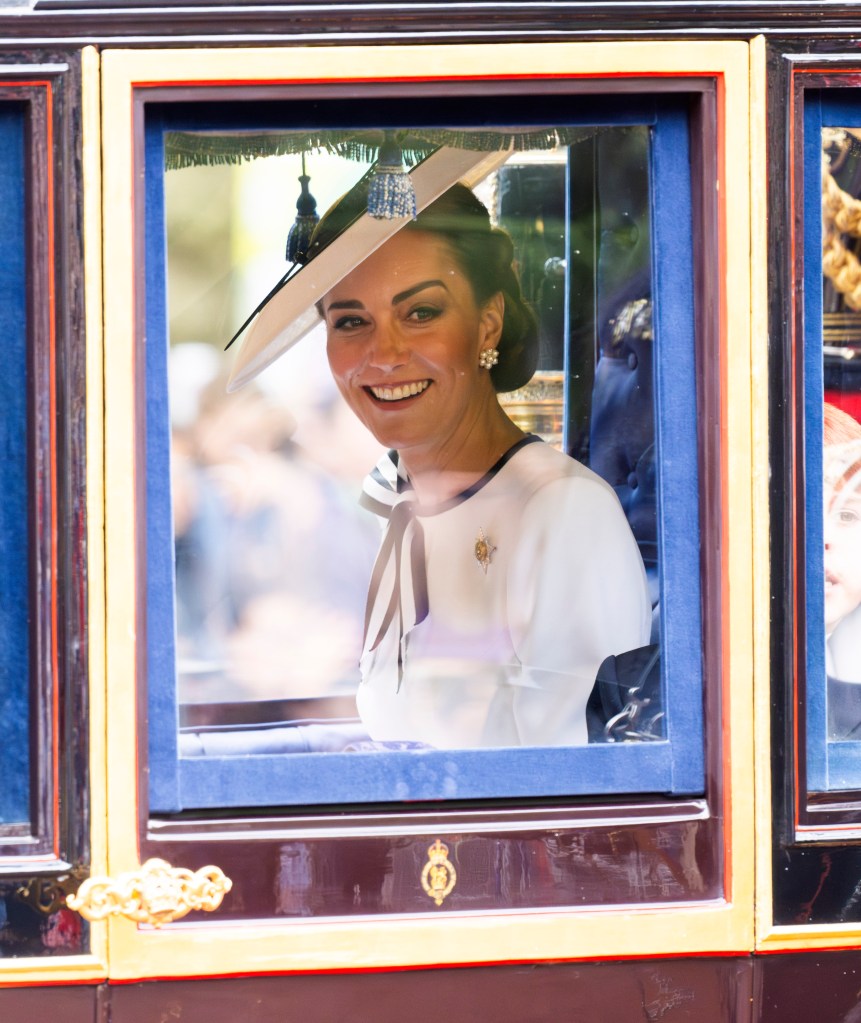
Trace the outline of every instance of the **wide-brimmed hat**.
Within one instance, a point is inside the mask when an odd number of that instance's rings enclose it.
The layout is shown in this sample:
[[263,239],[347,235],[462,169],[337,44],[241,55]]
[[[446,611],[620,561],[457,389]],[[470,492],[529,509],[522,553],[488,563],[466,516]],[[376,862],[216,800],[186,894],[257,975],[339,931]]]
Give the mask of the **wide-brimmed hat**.
[[[410,222],[410,216],[380,219],[370,215],[362,202],[356,209],[345,203],[343,227],[317,252],[312,243],[307,262],[291,269],[263,300],[243,329],[244,336],[228,381],[228,391],[235,391],[251,380],[322,321],[315,306],[331,289],[389,239]],[[421,212],[458,181],[472,188],[503,164],[511,154],[511,150],[479,151],[442,146],[413,167],[409,175],[414,188],[417,212]]]

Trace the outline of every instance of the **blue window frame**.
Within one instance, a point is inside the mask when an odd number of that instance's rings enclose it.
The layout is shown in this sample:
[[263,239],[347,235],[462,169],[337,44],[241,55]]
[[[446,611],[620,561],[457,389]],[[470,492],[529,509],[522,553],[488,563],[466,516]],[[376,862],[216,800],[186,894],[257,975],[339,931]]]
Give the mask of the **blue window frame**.
[[4,339],[4,371],[0,379],[0,451],[0,481],[5,496],[0,506],[0,598],[0,710],[5,735],[0,746],[0,825],[29,823],[30,819],[30,778],[29,551],[29,495],[27,437],[27,364],[28,328],[26,169],[26,105],[8,101],[0,104],[0,309],[0,330]]
[[[149,718],[149,798],[152,812],[229,807],[379,803],[449,799],[523,798],[647,792],[695,795],[704,790],[699,484],[697,422],[698,369],[695,356],[694,241],[689,112],[684,97],[641,99],[578,101],[570,125],[649,125],[654,325],[660,568],[660,621],[666,737],[661,741],[553,748],[269,754],[224,757],[179,755],[176,669],[174,551],[170,489],[170,440],[167,379],[168,351],[164,176],[166,132],[237,128],[241,123],[164,105],[147,109],[145,128],[146,265],[145,269],[146,547],[147,695]],[[241,128],[287,130],[296,124],[259,123],[242,113]]]
[[829,733],[829,690],[833,695],[826,662],[825,561],[825,539],[823,513],[825,464],[823,438],[827,395],[824,360],[826,346],[823,265],[823,128],[861,128],[861,101],[850,91],[828,94],[811,90],[804,100],[804,159],[803,312],[804,334],[802,399],[804,450],[803,570],[806,626],[803,693],[808,791],[861,790],[861,740],[832,737]]

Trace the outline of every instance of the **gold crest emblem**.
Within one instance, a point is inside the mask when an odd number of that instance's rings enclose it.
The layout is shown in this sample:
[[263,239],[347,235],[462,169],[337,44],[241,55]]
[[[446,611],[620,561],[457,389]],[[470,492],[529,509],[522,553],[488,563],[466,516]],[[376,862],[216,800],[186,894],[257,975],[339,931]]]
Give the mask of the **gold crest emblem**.
[[493,554],[497,549],[489,540],[486,536],[482,528],[479,528],[479,533],[474,545],[474,554],[475,558],[486,574]]
[[438,839],[428,850],[428,860],[423,869],[421,876],[421,884],[427,895],[434,900],[437,906],[441,906],[442,902],[451,892],[455,886],[457,879],[455,868],[448,858],[449,848]]

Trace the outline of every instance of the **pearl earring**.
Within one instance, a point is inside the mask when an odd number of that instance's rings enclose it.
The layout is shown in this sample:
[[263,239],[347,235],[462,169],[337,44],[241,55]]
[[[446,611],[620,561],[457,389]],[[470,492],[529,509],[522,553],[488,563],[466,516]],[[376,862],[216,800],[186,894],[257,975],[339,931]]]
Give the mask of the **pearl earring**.
[[499,353],[497,348],[489,348],[481,351],[479,355],[479,367],[486,369],[490,369],[495,366],[496,366],[499,360]]

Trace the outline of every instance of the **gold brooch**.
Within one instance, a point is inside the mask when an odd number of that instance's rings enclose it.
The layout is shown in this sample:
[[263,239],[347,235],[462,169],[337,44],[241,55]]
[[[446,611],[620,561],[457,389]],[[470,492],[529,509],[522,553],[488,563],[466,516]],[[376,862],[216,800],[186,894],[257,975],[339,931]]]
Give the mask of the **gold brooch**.
[[489,563],[490,564],[492,556],[497,548],[487,539],[482,528],[479,528],[479,534],[474,545],[474,555],[477,561],[481,566],[486,574]]
[[454,888],[457,880],[455,868],[448,858],[449,848],[438,839],[428,850],[429,861],[425,864],[421,877],[421,884],[427,895],[439,906]]

